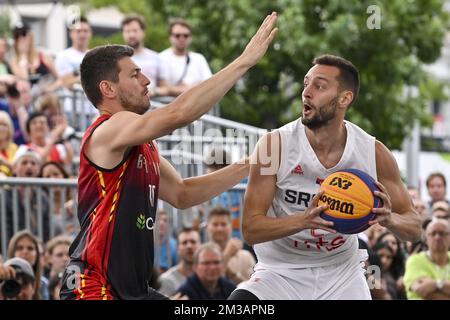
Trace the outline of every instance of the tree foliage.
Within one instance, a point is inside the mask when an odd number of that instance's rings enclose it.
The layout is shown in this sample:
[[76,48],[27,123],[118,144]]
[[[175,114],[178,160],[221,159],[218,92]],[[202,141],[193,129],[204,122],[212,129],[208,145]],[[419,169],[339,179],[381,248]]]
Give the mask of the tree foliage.
[[[149,47],[160,50],[167,46],[167,22],[170,17],[179,16],[191,21],[195,31],[193,49],[205,54],[214,72],[219,70],[239,55],[259,25],[265,15],[275,10],[279,13],[279,31],[272,47],[262,61],[249,72],[221,102],[221,111],[225,117],[267,128],[274,128],[298,117],[301,109],[301,84],[314,56],[326,53],[341,55],[351,61],[359,68],[361,76],[361,90],[357,101],[348,112],[348,119],[356,123],[391,147],[399,147],[416,119],[421,119],[423,123],[427,123],[426,107],[432,99],[444,99],[442,87],[423,71],[423,65],[434,62],[439,56],[448,23],[448,15],[443,8],[444,0],[382,0],[374,1],[346,0],[286,0],[268,1],[236,0],[220,1],[198,0],[149,0],[145,1],[129,0],[116,5],[125,12],[138,12],[144,15],[151,24],[149,31],[154,33],[147,43]],[[371,16],[368,7],[375,4],[381,13],[380,29],[369,29],[367,23]],[[93,5],[108,5],[117,3],[112,0],[90,0]]]

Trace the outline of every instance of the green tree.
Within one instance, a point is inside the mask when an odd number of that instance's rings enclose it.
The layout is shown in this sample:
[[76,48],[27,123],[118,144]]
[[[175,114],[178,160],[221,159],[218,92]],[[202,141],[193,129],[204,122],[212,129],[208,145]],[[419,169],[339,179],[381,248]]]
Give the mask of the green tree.
[[[167,18],[175,16],[185,17],[193,24],[195,32],[193,49],[203,53],[209,61],[213,71],[218,71],[238,55],[256,30],[264,16],[274,10],[279,13],[279,31],[272,48],[259,64],[250,71],[221,102],[221,111],[225,117],[267,128],[274,128],[298,117],[301,109],[301,86],[304,75],[311,66],[312,59],[317,55],[328,53],[340,55],[350,60],[359,68],[361,75],[361,89],[359,98],[349,111],[348,118],[376,136],[390,147],[399,147],[417,118],[424,124],[431,122],[425,111],[428,103],[437,96],[442,99],[442,87],[423,71],[423,65],[435,61],[439,56],[448,23],[448,15],[443,8],[444,0],[418,0],[414,1],[392,0],[367,1],[353,0],[288,0],[268,1],[235,0],[221,1],[197,0],[166,0],[144,1],[130,0],[118,6],[121,10],[140,12],[165,30]],[[370,29],[367,24],[374,18],[367,9],[374,4],[381,14],[380,29]],[[153,40],[150,47],[160,49],[167,44],[167,40]],[[111,0],[90,0],[97,5],[106,5],[116,2]]]
[[4,37],[9,35],[10,33],[10,19],[7,10],[3,8],[4,9],[0,9],[0,37]]

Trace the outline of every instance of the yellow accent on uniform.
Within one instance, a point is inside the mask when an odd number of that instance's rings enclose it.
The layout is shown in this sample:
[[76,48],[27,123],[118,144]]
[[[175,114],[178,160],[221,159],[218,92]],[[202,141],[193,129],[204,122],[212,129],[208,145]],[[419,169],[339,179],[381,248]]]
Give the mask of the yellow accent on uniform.
[[101,171],[97,170],[99,177],[102,190],[102,196],[104,197],[106,194],[106,189],[104,181],[103,174]]
[[[112,205],[110,211],[109,222],[113,221],[112,220],[114,211],[115,211],[117,199],[118,197],[118,191],[120,186],[121,180],[122,177],[125,172],[126,168],[128,164],[128,161],[126,161],[123,165],[122,167],[122,171],[117,182],[114,197],[113,195],[113,200]],[[101,175],[101,183],[103,182],[103,178]]]
[[107,300],[108,298],[106,293],[106,289],[105,285],[102,286],[102,290],[101,292],[102,298],[103,300]]

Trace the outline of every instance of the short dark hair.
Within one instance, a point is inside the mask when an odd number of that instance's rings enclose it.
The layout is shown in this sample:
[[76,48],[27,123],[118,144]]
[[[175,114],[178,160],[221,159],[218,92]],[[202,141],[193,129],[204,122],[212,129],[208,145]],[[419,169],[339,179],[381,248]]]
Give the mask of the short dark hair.
[[322,65],[333,66],[339,69],[340,74],[337,80],[340,84],[340,87],[343,88],[348,89],[353,92],[353,99],[350,104],[351,106],[356,99],[358,95],[360,86],[360,80],[359,73],[356,67],[349,61],[341,57],[327,54],[314,58],[313,63],[315,65]]
[[138,15],[128,15],[122,20],[121,27],[122,32],[125,25],[127,25],[132,22],[136,21],[139,25],[142,30],[146,30],[146,26],[145,21],[143,17]]
[[87,52],[80,66],[81,84],[86,95],[91,102],[96,108],[103,98],[99,88],[100,81],[107,80],[117,83],[119,79],[120,68],[118,64],[118,61],[125,57],[131,57],[135,51],[131,47],[124,45],[106,45],[96,47]]
[[382,249],[386,249],[390,252],[392,256],[392,261],[394,257],[394,252],[392,248],[388,243],[384,242],[377,242],[372,249],[373,251],[377,253],[378,251]]
[[77,25],[77,24],[84,23],[90,26],[90,24],[88,20],[85,16],[80,16],[78,19],[74,20],[72,24],[71,24],[69,28],[70,30],[74,29]]
[[30,125],[32,121],[36,118],[41,117],[45,117],[43,118],[47,119],[47,123],[48,123],[48,119],[44,113],[38,112],[33,112],[28,118],[26,121],[26,132],[29,133],[30,133]]
[[179,236],[183,233],[187,233],[194,232],[198,234],[200,239],[200,235],[199,231],[191,227],[184,227],[178,232],[177,237],[178,243],[180,243],[179,240]]
[[229,210],[223,207],[219,206],[215,206],[210,210],[208,214],[207,221],[210,221],[211,218],[218,216],[226,216],[231,222],[231,214]]
[[30,27],[27,23],[23,22],[19,22],[19,23],[15,25],[12,31],[13,37],[16,41],[19,37],[25,36],[31,31]]
[[89,23],[88,19],[84,16],[81,16],[78,21],[80,22],[89,24]]
[[169,20],[169,34],[173,33],[172,32],[172,30],[175,25],[180,25],[187,28],[192,34],[192,27],[186,20],[176,17],[178,18],[173,18]]
[[444,175],[440,172],[433,172],[428,176],[426,180],[426,185],[428,189],[429,185],[429,184],[432,179],[436,177],[441,178],[443,182],[444,186],[445,189],[446,187],[446,179]]

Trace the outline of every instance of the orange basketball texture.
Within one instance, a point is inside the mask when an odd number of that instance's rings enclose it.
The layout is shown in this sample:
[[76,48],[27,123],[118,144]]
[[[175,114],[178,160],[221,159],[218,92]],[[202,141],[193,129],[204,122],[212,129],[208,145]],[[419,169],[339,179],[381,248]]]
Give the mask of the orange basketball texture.
[[330,174],[322,183],[320,189],[326,192],[319,199],[318,205],[328,205],[328,209],[321,213],[321,217],[326,220],[334,222],[334,229],[340,233],[349,234],[358,233],[363,231],[369,227],[368,222],[374,218],[375,214],[371,212],[373,207],[382,207],[381,199],[374,195],[374,191],[378,190],[374,179],[369,175],[361,170],[353,169],[349,169]]

